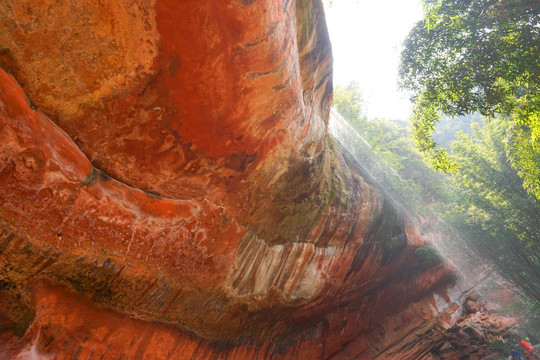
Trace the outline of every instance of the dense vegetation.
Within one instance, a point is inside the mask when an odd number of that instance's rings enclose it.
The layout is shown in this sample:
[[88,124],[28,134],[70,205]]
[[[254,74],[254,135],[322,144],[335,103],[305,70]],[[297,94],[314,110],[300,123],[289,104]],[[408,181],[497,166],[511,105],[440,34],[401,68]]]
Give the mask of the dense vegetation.
[[524,291],[533,301],[540,302],[540,200],[523,190],[523,181],[511,166],[505,148],[504,140],[511,126],[511,120],[500,118],[479,124],[474,124],[471,136],[460,135],[452,145],[451,157],[459,166],[459,170],[452,174],[454,196],[449,204],[441,204],[446,207],[445,218],[456,228],[460,228],[465,240],[483,257],[493,262],[501,273]]
[[414,104],[413,131],[418,147],[427,161],[434,168],[445,171],[457,170],[458,164],[449,157],[447,150],[438,146],[432,135],[442,114],[452,117],[478,112],[490,118],[505,114],[508,124],[505,129],[505,150],[508,154],[507,160],[523,180],[523,187],[540,199],[540,0],[424,0],[424,19],[413,28],[405,42],[400,69],[401,85],[411,92]]

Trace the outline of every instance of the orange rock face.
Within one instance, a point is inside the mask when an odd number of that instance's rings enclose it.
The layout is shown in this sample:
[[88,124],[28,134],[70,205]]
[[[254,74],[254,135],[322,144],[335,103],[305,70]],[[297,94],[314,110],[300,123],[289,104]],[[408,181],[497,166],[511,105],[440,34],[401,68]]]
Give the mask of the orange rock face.
[[361,169],[331,140],[326,129],[331,98],[331,51],[320,1],[179,0],[117,1],[7,1],[1,3],[0,63],[0,121],[0,358],[26,357],[122,359],[309,358],[373,358],[400,337],[452,304],[462,293],[448,286],[452,276],[444,264],[426,268],[413,252],[427,241],[375,186],[362,178]]

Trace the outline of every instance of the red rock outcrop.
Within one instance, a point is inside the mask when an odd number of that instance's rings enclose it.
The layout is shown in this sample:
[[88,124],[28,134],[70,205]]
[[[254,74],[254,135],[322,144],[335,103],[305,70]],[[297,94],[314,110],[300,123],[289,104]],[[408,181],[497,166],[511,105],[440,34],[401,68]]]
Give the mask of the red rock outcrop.
[[413,251],[427,242],[423,235],[375,186],[362,178],[361,169],[330,138],[326,129],[331,98],[331,51],[320,1],[207,0],[4,1],[0,7],[0,64],[0,75],[0,358],[24,357],[98,359],[143,358],[211,359],[218,358],[375,358],[400,338],[447,308],[454,310],[462,291],[450,285],[454,277],[444,263],[427,268]]
[[[514,331],[518,324],[514,318],[503,316],[485,309],[477,297],[466,297],[462,310],[455,306],[449,307],[435,318],[428,320],[385,350],[377,359],[398,359],[405,358],[421,360],[457,360],[462,359],[475,360],[500,358],[500,354],[490,345],[497,341],[504,342],[515,335]],[[460,317],[452,319],[456,314]]]

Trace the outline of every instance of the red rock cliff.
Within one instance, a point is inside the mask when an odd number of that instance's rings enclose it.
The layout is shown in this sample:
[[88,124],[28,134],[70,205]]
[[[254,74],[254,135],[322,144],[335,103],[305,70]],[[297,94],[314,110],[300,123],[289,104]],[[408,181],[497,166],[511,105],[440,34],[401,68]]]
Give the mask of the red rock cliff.
[[452,303],[462,293],[448,285],[452,275],[442,264],[426,269],[413,252],[427,240],[374,186],[362,178],[358,166],[328,137],[327,124],[332,91],[332,59],[322,6],[319,0],[208,0],[4,1],[0,5],[0,91],[0,358],[25,357],[95,359],[333,358],[382,358],[392,343],[443,310],[454,311]]

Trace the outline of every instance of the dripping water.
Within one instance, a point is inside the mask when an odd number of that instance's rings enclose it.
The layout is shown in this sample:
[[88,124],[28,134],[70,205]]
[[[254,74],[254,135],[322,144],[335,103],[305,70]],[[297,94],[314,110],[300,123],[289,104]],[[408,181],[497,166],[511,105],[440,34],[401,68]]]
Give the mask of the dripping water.
[[385,162],[380,159],[376,152],[370,145],[335,109],[331,109],[329,125],[330,134],[355,160],[358,168],[367,181],[379,188],[382,192],[393,204],[396,207],[411,219],[414,219],[413,213],[408,210],[407,202],[402,194],[395,190],[391,184],[401,183],[405,183],[398,173]]
[[[329,132],[332,137],[354,160],[359,171],[366,179],[380,190],[393,206],[417,226],[430,242],[430,246],[434,247],[442,258],[454,268],[457,275],[462,279],[471,279],[482,278],[491,271],[489,265],[474,255],[460,235],[459,230],[450,228],[445,224],[438,221],[436,225],[431,221],[426,221],[421,199],[415,198],[412,189],[409,195],[403,193],[410,185],[389,165],[384,161],[370,145],[335,109],[330,109]],[[430,208],[429,218],[439,219],[439,215]]]

